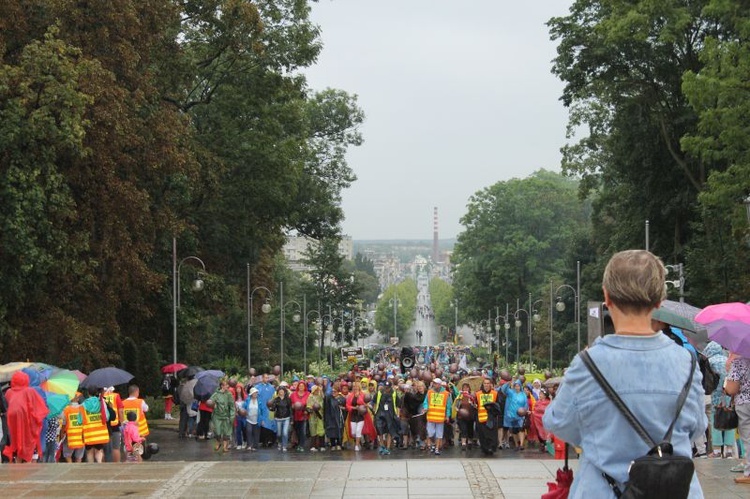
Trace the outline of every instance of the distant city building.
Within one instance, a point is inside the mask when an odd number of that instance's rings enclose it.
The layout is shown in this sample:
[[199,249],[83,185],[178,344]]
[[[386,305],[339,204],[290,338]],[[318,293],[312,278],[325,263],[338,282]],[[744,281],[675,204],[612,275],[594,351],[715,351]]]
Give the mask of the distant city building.
[[[294,236],[289,236],[283,248],[283,253],[286,259],[288,266],[291,270],[305,272],[311,270],[310,266],[304,262],[309,247],[318,245],[317,241],[306,237]],[[339,253],[344,259],[353,260],[353,242],[351,237],[347,236],[343,236],[339,243]]]

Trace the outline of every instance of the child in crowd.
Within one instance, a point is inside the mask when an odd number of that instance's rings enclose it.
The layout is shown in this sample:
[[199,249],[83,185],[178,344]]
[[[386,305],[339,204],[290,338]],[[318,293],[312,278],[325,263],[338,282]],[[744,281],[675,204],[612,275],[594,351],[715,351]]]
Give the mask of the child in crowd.
[[141,462],[143,451],[143,439],[139,433],[137,421],[137,412],[127,412],[127,422],[122,430],[122,436],[127,454],[126,461],[129,462]]

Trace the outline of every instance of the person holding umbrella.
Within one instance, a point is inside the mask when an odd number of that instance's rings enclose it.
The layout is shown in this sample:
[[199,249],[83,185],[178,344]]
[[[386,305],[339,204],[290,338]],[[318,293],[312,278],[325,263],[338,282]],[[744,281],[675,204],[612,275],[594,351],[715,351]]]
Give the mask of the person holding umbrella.
[[[675,456],[692,457],[692,441],[705,431],[707,423],[703,400],[704,394],[700,376],[693,376],[693,358],[689,352],[664,335],[651,329],[651,313],[665,297],[665,267],[659,258],[646,250],[630,250],[614,254],[605,268],[602,284],[604,299],[615,327],[615,333],[598,338],[585,352],[600,370],[603,376],[652,439],[663,439],[674,420],[670,441]],[[621,491],[628,480],[631,462],[645,455],[651,449],[609,398],[578,353],[573,360],[555,397],[546,410],[542,419],[545,428],[566,442],[583,448],[578,472],[573,481],[569,498],[617,498],[614,486]],[[690,498],[703,498],[703,492],[694,472],[688,485]],[[686,385],[687,396],[676,418],[680,395]]]

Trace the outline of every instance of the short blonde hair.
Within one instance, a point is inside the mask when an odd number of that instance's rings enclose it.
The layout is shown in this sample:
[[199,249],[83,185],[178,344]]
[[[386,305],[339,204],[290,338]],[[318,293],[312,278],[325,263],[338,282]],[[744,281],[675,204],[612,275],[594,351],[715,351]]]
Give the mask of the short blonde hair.
[[658,306],[666,297],[665,280],[666,270],[660,258],[645,250],[628,250],[614,254],[605,268],[602,285],[607,292],[611,301],[621,310],[625,313],[638,314],[647,313]]

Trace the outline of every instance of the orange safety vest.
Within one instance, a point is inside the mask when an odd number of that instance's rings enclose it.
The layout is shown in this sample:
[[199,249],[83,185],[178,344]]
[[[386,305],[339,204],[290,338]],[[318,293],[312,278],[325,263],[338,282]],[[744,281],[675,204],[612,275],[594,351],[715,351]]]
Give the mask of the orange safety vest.
[[79,406],[74,407],[68,406],[63,410],[63,415],[65,427],[65,432],[67,436],[67,446],[71,449],[78,449],[84,447],[83,434],[83,421],[81,413],[83,409]]
[[119,393],[109,393],[105,395],[104,394],[104,398],[114,412],[114,420],[110,421],[109,423],[111,427],[116,427],[119,423],[119,412],[117,406],[117,401],[119,398]]
[[127,420],[127,414],[134,411],[137,415],[137,422],[140,436],[144,438],[149,434],[149,430],[147,421],[142,409],[143,404],[143,400],[138,398],[139,399],[127,399],[123,401],[125,419]]
[[485,423],[488,418],[488,414],[487,409],[483,406],[486,404],[493,403],[497,401],[497,392],[491,389],[489,393],[485,393],[481,390],[475,393],[478,407],[477,414],[477,418],[479,423]]
[[428,406],[427,417],[427,422],[444,423],[446,418],[448,398],[448,392],[446,391],[437,392],[430,389],[427,393]]
[[83,418],[83,441],[85,445],[90,445],[105,444],[109,442],[109,432],[107,426],[107,422],[102,420],[101,405],[100,410],[95,413],[90,413],[83,408],[81,411]]

